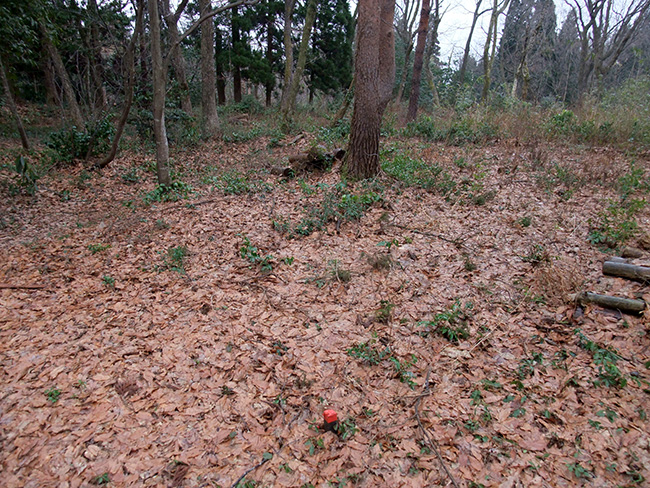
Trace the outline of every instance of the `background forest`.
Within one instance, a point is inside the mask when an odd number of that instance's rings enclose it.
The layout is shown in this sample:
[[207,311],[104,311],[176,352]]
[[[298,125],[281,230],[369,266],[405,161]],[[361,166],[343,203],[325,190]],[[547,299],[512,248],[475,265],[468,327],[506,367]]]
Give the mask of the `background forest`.
[[[650,323],[648,316],[650,259],[650,0],[468,0],[467,25],[458,25],[449,0],[20,0],[0,0],[0,487],[168,486],[173,487],[504,487],[647,486],[650,475]],[[463,51],[451,56],[446,31],[464,27]]]

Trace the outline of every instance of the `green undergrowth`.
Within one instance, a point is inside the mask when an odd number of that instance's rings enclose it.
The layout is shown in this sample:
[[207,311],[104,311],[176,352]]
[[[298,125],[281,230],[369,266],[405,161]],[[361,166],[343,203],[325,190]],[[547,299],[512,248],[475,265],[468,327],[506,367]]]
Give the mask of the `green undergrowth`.
[[[342,182],[332,186],[324,184],[316,185],[319,191],[317,196],[312,197],[301,206],[303,216],[298,222],[293,222],[287,217],[280,215],[275,215],[272,220],[272,224],[275,230],[292,238],[308,236],[314,232],[323,230],[329,223],[335,223],[337,229],[342,225],[349,222],[358,221],[363,217],[366,211],[374,205],[381,205],[384,201],[383,188],[375,182],[362,182],[355,187]],[[306,193],[313,193],[314,188],[310,187]]]

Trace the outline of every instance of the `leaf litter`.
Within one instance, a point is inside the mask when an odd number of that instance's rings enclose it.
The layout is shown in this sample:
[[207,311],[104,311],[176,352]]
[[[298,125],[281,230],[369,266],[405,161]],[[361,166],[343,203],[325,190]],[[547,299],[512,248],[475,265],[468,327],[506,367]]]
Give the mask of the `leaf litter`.
[[[648,408],[648,319],[621,315],[596,308],[578,309],[566,297],[581,288],[622,296],[645,295],[645,286],[600,275],[600,264],[606,254],[586,239],[608,200],[618,198],[613,183],[627,170],[626,156],[613,150],[550,146],[540,162],[529,148],[504,144],[477,149],[422,145],[419,158],[444,168],[464,191],[448,193],[405,187],[389,177],[381,176],[382,202],[372,204],[358,221],[330,222],[306,236],[281,234],[271,224],[278,215],[294,223],[339,179],[338,172],[324,172],[281,182],[267,173],[272,161],[289,155],[290,147],[267,151],[260,140],[178,153],[184,178],[196,191],[189,199],[144,205],[143,195],[154,188],[147,158],[128,154],[102,173],[80,179],[83,169],[72,167],[46,179],[34,200],[3,199],[1,212],[7,224],[0,235],[0,284],[45,285],[44,289],[0,289],[0,445],[2,486],[187,486],[294,486],[425,486],[450,484],[440,460],[460,486],[641,486],[650,476]],[[266,190],[231,195],[209,177],[234,169],[245,175],[253,169]],[[324,409],[334,408],[348,430],[345,436],[319,430]],[[582,184],[552,181],[552,159],[571,169]],[[649,213],[644,208],[637,217],[641,235],[649,230]],[[133,186],[120,176],[136,167],[142,182]],[[244,259],[244,235],[260,259]],[[626,379],[623,387],[602,385],[611,376]],[[387,265],[372,265],[384,255]],[[270,270],[259,265],[267,256]],[[474,164],[453,164],[461,158]]]

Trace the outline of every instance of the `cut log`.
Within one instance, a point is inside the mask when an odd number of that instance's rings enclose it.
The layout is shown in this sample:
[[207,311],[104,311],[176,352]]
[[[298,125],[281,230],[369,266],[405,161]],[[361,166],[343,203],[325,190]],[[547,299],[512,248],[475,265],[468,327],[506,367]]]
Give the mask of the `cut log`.
[[643,300],[629,299],[597,294],[589,292],[584,292],[576,295],[576,301],[581,304],[593,303],[603,307],[618,310],[626,313],[639,314],[643,312],[646,304]]
[[603,273],[607,275],[622,277],[638,281],[645,282],[650,281],[650,268],[648,267],[638,266],[622,262],[614,261],[605,261],[603,264]]
[[289,178],[294,176],[299,173],[306,171],[326,170],[331,166],[333,162],[342,160],[346,150],[340,149],[336,149],[330,153],[325,152],[324,146],[316,146],[311,148],[308,152],[295,155],[289,157],[289,167],[281,168],[272,168],[271,171],[272,174]]
[[643,257],[645,253],[641,250],[637,248],[626,246],[621,251],[621,256],[624,258],[641,258]]

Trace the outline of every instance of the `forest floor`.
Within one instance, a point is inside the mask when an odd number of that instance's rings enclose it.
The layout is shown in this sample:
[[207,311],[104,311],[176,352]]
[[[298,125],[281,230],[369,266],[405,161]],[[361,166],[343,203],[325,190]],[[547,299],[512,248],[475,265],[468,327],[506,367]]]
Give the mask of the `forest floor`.
[[[613,253],[598,247],[617,237],[650,250],[650,211],[641,201],[649,190],[650,156],[603,148],[542,143],[533,146],[504,141],[483,146],[452,146],[396,136],[382,138],[384,174],[373,182],[341,184],[339,169],[282,180],[268,170],[315,142],[319,133],[308,133],[298,141],[261,136],[244,142],[217,142],[183,150],[172,147],[177,175],[193,190],[183,199],[166,202],[156,190],[153,152],[126,152],[103,172],[87,172],[81,164],[59,168],[40,180],[36,196],[10,195],[6,185],[0,191],[0,284],[43,288],[0,288],[0,485],[6,487],[157,486],[288,487],[367,486],[453,486],[484,487],[641,486],[650,479],[650,329],[647,319],[574,303],[569,296],[582,290],[650,300],[647,286],[602,275],[601,262]],[[339,434],[320,429],[325,408],[338,412]],[[8,152],[16,143],[4,141],[0,179],[12,179]],[[635,263],[650,263],[650,252]]]

